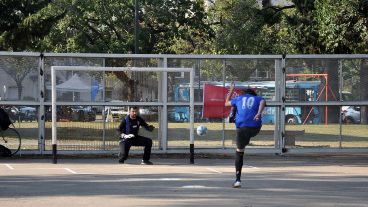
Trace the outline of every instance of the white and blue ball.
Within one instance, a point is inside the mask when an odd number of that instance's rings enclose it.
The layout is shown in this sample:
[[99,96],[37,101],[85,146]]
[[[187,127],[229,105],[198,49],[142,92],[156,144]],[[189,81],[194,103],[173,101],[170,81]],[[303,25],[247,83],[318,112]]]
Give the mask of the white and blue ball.
[[207,127],[202,125],[201,125],[197,127],[196,131],[199,136],[203,136],[206,135],[207,131]]

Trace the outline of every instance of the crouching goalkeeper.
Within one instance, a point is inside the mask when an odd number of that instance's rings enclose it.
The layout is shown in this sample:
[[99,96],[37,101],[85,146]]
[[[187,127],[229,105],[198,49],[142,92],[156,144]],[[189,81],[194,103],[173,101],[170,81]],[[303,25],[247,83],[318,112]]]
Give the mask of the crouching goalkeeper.
[[147,130],[151,132],[154,130],[154,126],[147,124],[144,119],[138,116],[138,106],[134,106],[129,108],[129,115],[122,119],[118,129],[120,136],[119,144],[120,148],[119,159],[119,163],[122,164],[127,160],[129,152],[131,146],[144,146],[144,150],[143,159],[141,164],[150,165],[154,164],[150,160],[151,151],[152,145],[152,139],[138,135],[139,129],[141,125]]

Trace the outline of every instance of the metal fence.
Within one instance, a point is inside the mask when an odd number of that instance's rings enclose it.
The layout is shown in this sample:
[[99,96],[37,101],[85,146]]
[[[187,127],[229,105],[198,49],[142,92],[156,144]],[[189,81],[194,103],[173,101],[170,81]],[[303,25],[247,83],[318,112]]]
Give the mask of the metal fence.
[[[235,125],[224,118],[202,118],[203,102],[203,86],[207,83],[226,86],[233,80],[239,85],[254,87],[268,102],[263,119],[264,124],[261,133],[253,139],[247,148],[248,152],[261,153],[352,152],[368,152],[368,128],[367,121],[368,91],[368,55],[175,55],[87,54],[28,53],[0,52],[0,106],[7,109],[22,137],[22,154],[51,154],[51,66],[155,67],[195,68],[195,126],[204,125],[209,129],[206,136],[195,136],[195,147],[197,152],[224,152],[234,149]],[[142,134],[152,138],[154,142],[153,150],[158,153],[175,153],[189,150],[189,105],[188,92],[189,74],[177,72],[157,72],[106,73],[67,71],[57,74],[58,110],[58,147],[61,153],[116,153],[118,149],[116,129],[120,123],[120,119],[125,116],[129,105],[139,105],[141,114],[147,121],[157,127],[153,134],[141,130]]]

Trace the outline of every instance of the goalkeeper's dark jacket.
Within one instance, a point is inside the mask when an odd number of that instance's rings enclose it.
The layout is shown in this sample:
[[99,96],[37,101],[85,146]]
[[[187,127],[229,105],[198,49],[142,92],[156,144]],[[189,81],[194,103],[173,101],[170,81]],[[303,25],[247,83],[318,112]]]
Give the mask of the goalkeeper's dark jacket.
[[144,119],[137,115],[136,119],[131,119],[129,115],[128,115],[124,118],[123,118],[119,126],[118,130],[120,133],[127,134],[134,134],[136,137],[138,134],[140,126],[143,126],[146,130],[151,131],[150,128],[150,126],[146,123]]

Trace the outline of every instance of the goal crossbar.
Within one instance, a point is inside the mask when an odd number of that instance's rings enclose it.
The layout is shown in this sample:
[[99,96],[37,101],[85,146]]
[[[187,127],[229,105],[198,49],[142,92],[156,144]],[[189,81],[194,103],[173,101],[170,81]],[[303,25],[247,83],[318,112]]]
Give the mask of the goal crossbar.
[[115,72],[113,71],[126,71],[147,72],[190,72],[194,69],[192,68],[183,68],[169,67],[171,68],[163,67],[109,67],[89,66],[52,66],[50,71],[61,71],[59,70],[66,71],[89,71],[87,72],[94,71],[98,71],[102,72],[109,71]]

